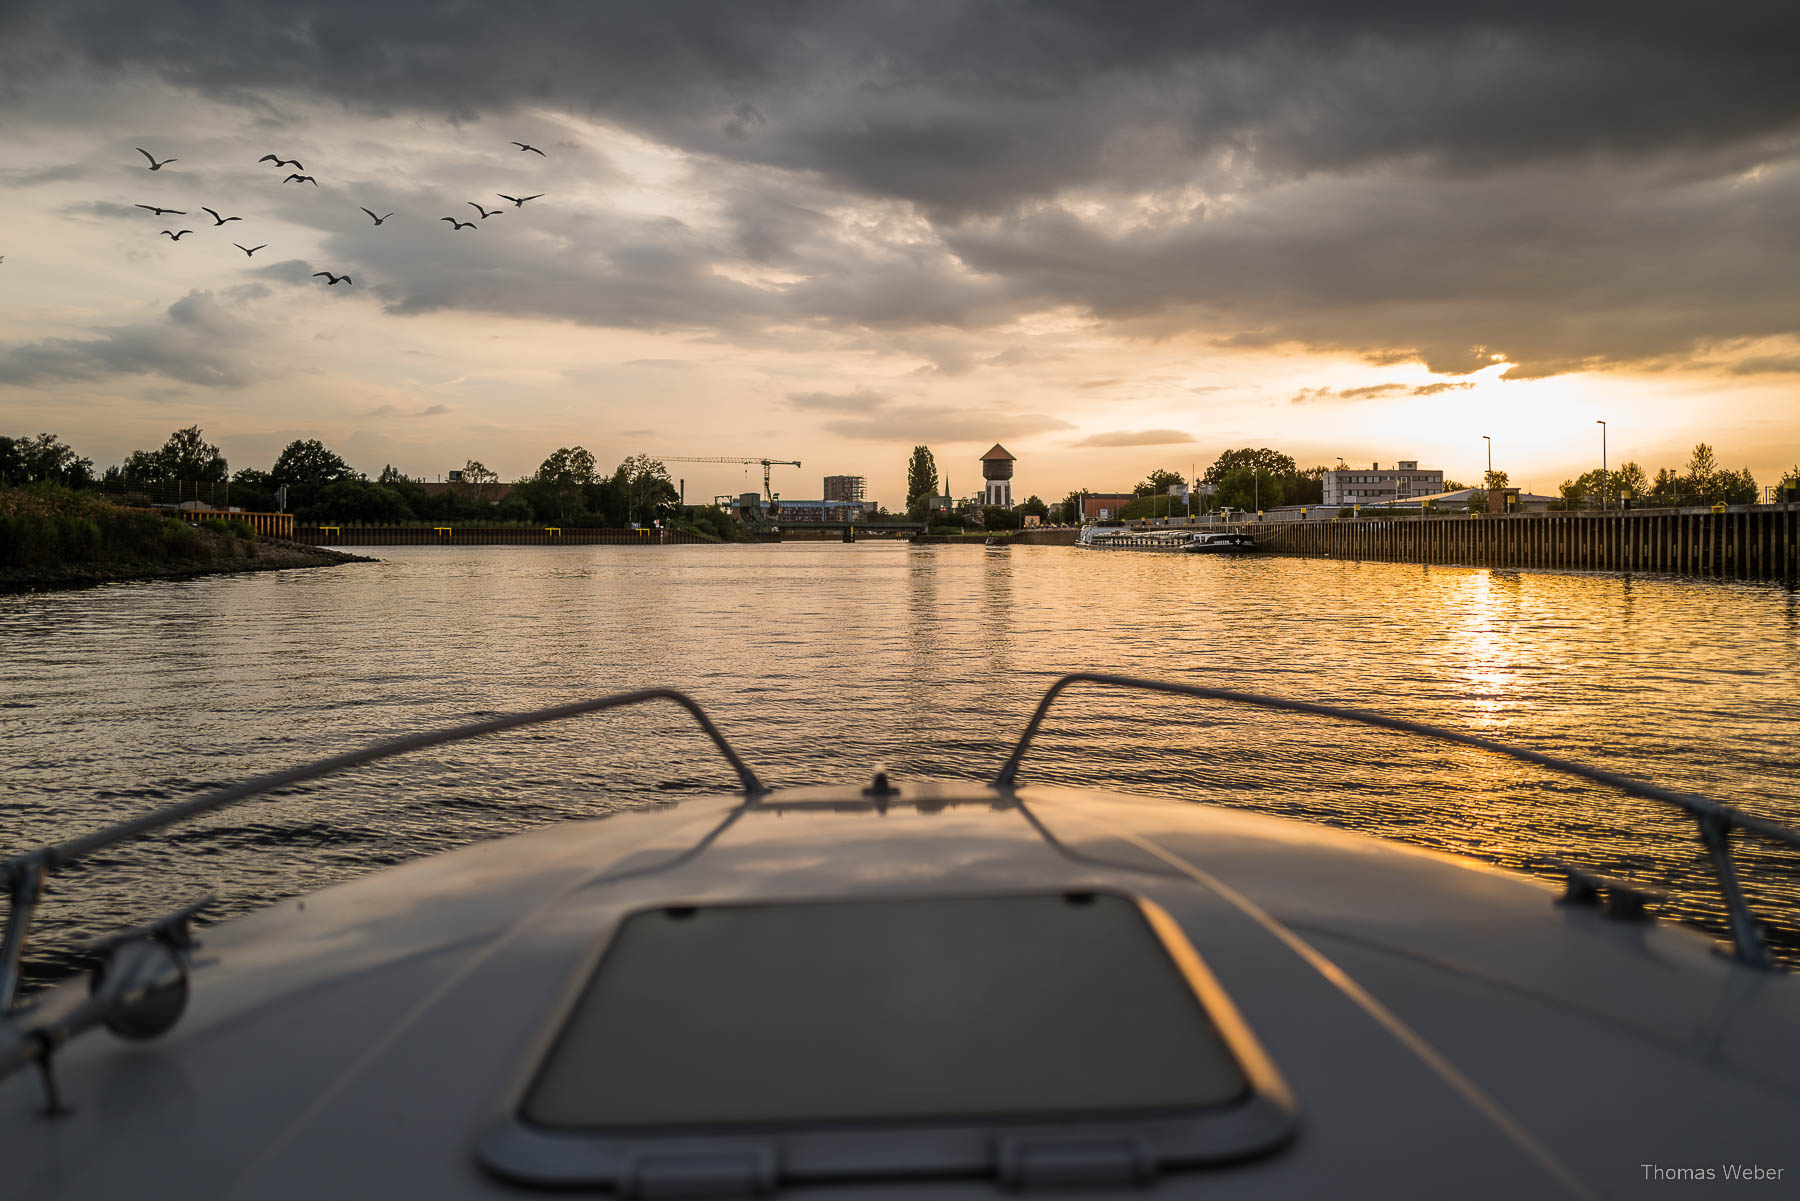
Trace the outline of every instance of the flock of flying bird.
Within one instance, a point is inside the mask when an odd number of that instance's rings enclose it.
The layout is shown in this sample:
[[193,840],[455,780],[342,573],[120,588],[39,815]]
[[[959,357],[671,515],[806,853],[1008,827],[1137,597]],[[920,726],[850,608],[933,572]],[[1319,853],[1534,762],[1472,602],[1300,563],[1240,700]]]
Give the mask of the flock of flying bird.
[[[277,169],[292,167],[295,171],[284,178],[283,183],[311,183],[316,189],[318,182],[312,175],[302,174],[306,168],[297,160],[287,160],[273,154],[267,154],[257,161],[273,163]],[[313,278],[325,278],[327,287],[340,283],[355,286],[349,274],[336,274],[330,271],[313,272]],[[199,210],[210,215],[216,228],[245,219],[239,216],[224,216],[211,207],[201,206]],[[156,172],[179,159],[173,158],[159,160],[142,148],[134,148],[149,161],[148,171]],[[147,210],[158,217],[168,214],[184,216],[188,211],[137,203],[136,207]],[[519,209],[528,201],[541,198],[544,194],[517,196],[496,193]],[[459,220],[452,215],[439,220],[452,223],[452,232],[477,228],[476,222]],[[475,208],[481,221],[503,213],[500,209],[488,210],[476,201],[464,202]],[[188,229],[164,229],[160,233],[175,243],[195,231]],[[366,207],[359,206],[378,227],[396,215],[393,211],[381,216]],[[268,247],[266,243],[251,247],[233,242],[234,246],[250,257]],[[541,149],[523,142],[510,142],[522,153],[531,152],[547,158]]]

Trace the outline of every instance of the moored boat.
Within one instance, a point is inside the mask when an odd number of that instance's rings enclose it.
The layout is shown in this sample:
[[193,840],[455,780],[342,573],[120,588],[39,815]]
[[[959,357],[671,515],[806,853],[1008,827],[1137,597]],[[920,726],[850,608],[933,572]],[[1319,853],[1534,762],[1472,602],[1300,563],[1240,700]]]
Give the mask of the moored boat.
[[1253,537],[1247,533],[1239,532],[1195,534],[1185,549],[1192,553],[1227,554],[1251,553],[1258,549]]

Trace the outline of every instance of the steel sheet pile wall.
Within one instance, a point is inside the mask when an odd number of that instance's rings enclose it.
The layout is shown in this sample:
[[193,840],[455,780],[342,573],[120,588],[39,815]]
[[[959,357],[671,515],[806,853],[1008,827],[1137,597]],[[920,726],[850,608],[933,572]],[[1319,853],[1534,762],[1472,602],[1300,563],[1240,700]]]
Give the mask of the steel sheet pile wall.
[[454,546],[489,545],[671,545],[709,541],[684,531],[645,529],[617,529],[520,527],[302,526],[295,531],[295,540],[312,545],[347,546],[443,545]]
[[1496,567],[1598,570],[1673,574],[1717,578],[1795,581],[1800,575],[1800,507],[1754,507],[1721,512],[1695,511],[1638,513],[1364,519],[1253,525],[1249,528],[1264,551],[1305,556]]

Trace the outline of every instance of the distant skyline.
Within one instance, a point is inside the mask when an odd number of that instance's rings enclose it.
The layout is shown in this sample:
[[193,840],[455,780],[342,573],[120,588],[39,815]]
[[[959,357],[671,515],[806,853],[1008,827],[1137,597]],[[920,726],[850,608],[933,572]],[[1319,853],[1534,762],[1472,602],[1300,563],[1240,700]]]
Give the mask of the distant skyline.
[[[511,480],[560,446],[586,445],[606,467],[630,454],[771,456],[806,463],[776,474],[784,495],[813,497],[826,474],[866,475],[872,498],[898,503],[910,447],[925,442],[958,492],[977,490],[979,454],[998,440],[1019,456],[1015,497],[1128,487],[1157,467],[1188,473],[1230,447],[1271,445],[1307,466],[1413,459],[1474,484],[1492,434],[1495,466],[1537,493],[1599,464],[1602,418],[1609,462],[1679,467],[1698,440],[1769,485],[1800,456],[1800,7],[1789,3],[1612,6],[1279,0],[1266,4],[541,4],[515,9],[396,4],[71,0],[0,15],[0,434],[58,433],[102,466],[197,423],[237,467],[268,465],[286,441],[317,436],[373,477],[385,463],[429,479],[477,458]],[[760,488],[760,471],[681,464],[690,498]]]

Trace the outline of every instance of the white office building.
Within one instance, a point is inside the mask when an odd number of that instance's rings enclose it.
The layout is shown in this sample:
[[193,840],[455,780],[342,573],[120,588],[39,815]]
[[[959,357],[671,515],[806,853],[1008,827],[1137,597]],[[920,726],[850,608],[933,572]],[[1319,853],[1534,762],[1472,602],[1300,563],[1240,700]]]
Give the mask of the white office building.
[[1420,470],[1417,461],[1400,461],[1391,468],[1384,469],[1376,462],[1367,470],[1344,467],[1326,471],[1323,480],[1323,504],[1343,506],[1405,500],[1444,492],[1444,474],[1442,470]]

